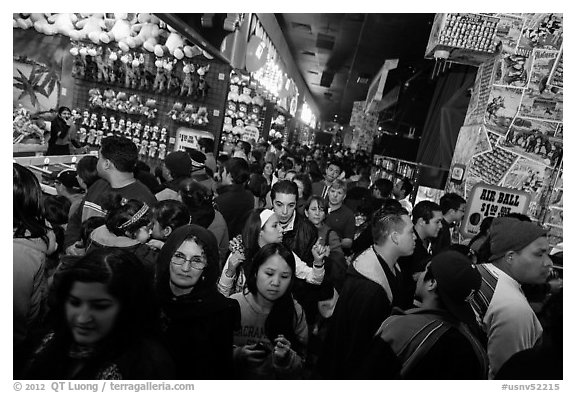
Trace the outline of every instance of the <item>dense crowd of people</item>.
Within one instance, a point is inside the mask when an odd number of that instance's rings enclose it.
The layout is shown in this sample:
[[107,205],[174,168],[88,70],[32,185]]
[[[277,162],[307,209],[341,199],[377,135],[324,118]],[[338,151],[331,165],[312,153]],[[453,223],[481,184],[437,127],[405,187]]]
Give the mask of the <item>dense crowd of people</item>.
[[408,177],[393,181],[371,178],[369,155],[348,149],[289,145],[278,140],[256,144],[240,141],[229,154],[214,156],[212,140],[200,140],[199,149],[171,152],[154,172],[138,158],[137,147],[127,138],[111,136],[103,139],[98,157],[84,156],[75,169],[63,171],[56,177],[57,196],[43,194],[37,177],[26,167],[13,163],[13,304],[14,378],[31,379],[499,379],[562,379],[562,249],[557,246],[551,251],[544,229],[521,214],[485,219],[480,233],[469,242],[453,242],[453,232],[463,217],[466,199],[448,192],[437,202],[425,200],[412,205],[410,198],[414,186]]

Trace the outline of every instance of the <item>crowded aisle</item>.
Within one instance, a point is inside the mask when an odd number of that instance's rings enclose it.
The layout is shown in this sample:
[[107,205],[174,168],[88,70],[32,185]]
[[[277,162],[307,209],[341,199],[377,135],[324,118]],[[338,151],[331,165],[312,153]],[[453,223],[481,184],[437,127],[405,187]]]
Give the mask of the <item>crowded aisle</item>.
[[[429,21],[420,38],[419,61],[378,58],[369,77],[360,72],[362,51],[353,58],[347,78],[357,72],[360,98],[345,90],[351,82],[305,72],[296,20],[319,24],[324,16],[307,14],[19,14],[14,14],[13,173],[13,378],[27,380],[491,380],[563,380],[563,14],[415,14],[414,21]],[[356,25],[386,24],[386,15],[335,14],[326,17]],[[337,104],[309,78],[317,78],[341,98]]]

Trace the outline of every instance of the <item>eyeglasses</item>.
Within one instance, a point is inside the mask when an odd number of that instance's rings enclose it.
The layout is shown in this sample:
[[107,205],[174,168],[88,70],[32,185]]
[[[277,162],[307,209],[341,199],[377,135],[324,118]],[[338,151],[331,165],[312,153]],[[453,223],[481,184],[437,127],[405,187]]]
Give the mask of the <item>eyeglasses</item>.
[[197,270],[202,270],[206,267],[207,263],[205,257],[201,256],[194,256],[188,259],[186,256],[178,252],[173,255],[171,262],[175,265],[182,266],[188,261],[191,267]]

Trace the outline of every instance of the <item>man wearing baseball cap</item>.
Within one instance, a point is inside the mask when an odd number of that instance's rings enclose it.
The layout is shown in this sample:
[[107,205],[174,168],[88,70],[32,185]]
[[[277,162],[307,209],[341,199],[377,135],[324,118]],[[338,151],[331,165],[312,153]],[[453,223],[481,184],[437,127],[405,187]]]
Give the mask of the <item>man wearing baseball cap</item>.
[[57,194],[66,197],[71,203],[68,217],[70,218],[76,211],[80,205],[84,196],[84,192],[77,179],[77,174],[75,170],[70,169],[66,169],[57,174],[54,184]]
[[490,229],[490,242],[491,256],[488,263],[477,265],[482,278],[481,290],[474,296],[472,303],[477,319],[487,336],[487,346],[490,365],[489,378],[493,378],[504,363],[515,353],[533,347],[542,334],[542,327],[521,288],[521,284],[544,284],[552,271],[552,262],[548,254],[548,246],[547,231],[536,223],[523,221],[510,217],[499,217],[494,219]]
[[415,296],[422,306],[405,311],[395,308],[391,316],[384,321],[377,332],[370,350],[364,362],[365,379],[487,379],[488,362],[485,350],[468,326],[475,323],[475,317],[469,301],[480,286],[481,277],[472,261],[464,255],[456,251],[449,250],[434,256],[418,279]]

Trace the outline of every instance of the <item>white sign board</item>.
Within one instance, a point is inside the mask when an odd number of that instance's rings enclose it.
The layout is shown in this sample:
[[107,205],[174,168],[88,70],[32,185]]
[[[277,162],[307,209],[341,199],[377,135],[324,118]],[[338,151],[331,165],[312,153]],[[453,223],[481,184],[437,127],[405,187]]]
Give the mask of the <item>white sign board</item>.
[[214,137],[212,133],[206,131],[202,131],[183,127],[181,127],[177,130],[174,151],[180,150],[184,150],[186,148],[191,148],[195,149],[200,150],[198,142],[200,138],[208,138],[214,141]]
[[524,191],[492,185],[486,183],[480,182],[473,187],[467,199],[466,210],[460,226],[460,232],[465,237],[472,237],[478,233],[482,220],[487,217],[495,217],[504,216],[513,213],[518,213],[525,214],[528,209],[530,201],[530,194]]

